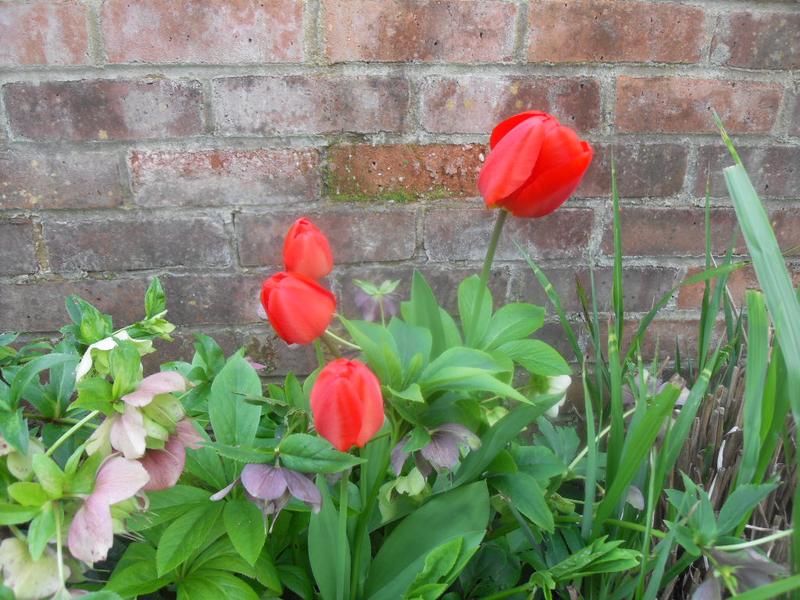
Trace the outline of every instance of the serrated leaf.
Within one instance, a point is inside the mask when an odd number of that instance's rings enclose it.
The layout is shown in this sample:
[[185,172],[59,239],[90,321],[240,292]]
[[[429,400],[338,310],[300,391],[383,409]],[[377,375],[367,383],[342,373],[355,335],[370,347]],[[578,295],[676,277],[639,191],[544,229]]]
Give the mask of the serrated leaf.
[[279,454],[282,466],[295,471],[313,473],[336,473],[360,464],[365,461],[352,455],[338,451],[325,439],[307,434],[292,434],[283,439],[279,446]]
[[156,563],[157,573],[159,578],[175,568],[188,558],[190,554],[201,546],[224,509],[224,504],[208,502],[207,504],[194,507],[171,523],[164,531],[160,539],[156,553]]
[[223,519],[228,536],[237,551],[250,565],[254,565],[264,545],[266,538],[266,531],[264,517],[260,509],[250,501],[244,500],[234,500],[226,502],[223,514]]

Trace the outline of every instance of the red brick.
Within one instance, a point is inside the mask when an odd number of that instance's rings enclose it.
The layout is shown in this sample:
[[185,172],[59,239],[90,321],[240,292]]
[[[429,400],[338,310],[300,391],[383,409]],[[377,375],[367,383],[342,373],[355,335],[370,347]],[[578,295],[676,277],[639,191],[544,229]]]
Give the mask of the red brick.
[[31,221],[20,219],[0,220],[0,275],[13,275],[34,273],[38,268],[38,263],[34,249],[33,232],[33,225]]
[[781,12],[756,14],[748,12],[738,12],[729,15],[722,22],[712,41],[712,57],[726,65],[738,67],[761,69],[800,69],[800,13],[791,13]]
[[[623,254],[633,256],[702,256],[705,251],[705,212],[703,208],[672,208],[662,209],[647,207],[624,207],[621,212]],[[729,209],[711,209],[711,218],[712,250],[719,255],[726,251],[734,232],[738,233],[735,212]],[[610,219],[605,228],[602,244],[602,251],[609,255],[613,255],[613,231]],[[738,238],[737,253],[744,250],[740,235]]]
[[531,43],[528,55],[530,62],[645,62],[691,63],[700,61],[705,31],[705,15],[702,9],[670,3],[658,4],[625,0],[570,0],[532,0],[530,13]]
[[512,59],[516,19],[518,8],[515,4],[496,0],[431,0],[424,2],[411,0],[324,0],[326,51],[328,59],[334,62],[359,61],[437,61],[463,63],[486,62],[506,62]]
[[102,7],[102,26],[108,59],[113,63],[150,62],[155,63],[250,63],[295,62],[302,60],[303,48],[303,2],[299,0],[229,0],[212,4],[206,0],[107,0]]
[[620,76],[617,81],[616,130],[623,132],[706,133],[717,132],[709,109],[714,108],[720,116],[726,127],[731,133],[769,133],[774,126],[783,91],[779,84],[744,81],[661,78],[643,78]]
[[16,66],[25,65],[75,65],[88,64],[90,60],[88,47],[87,14],[86,6],[75,0],[56,2],[44,0],[35,0],[26,2],[0,2],[0,39],[4,41],[0,46],[0,65]]
[[[745,294],[748,289],[761,289],[753,268],[748,266],[730,273],[727,284],[728,288],[736,303],[740,306],[745,303]],[[699,309],[701,306],[704,287],[704,283],[700,283],[682,287],[678,295],[677,306],[681,309]],[[789,269],[795,286],[800,285],[800,265],[790,265]],[[686,274],[687,278],[705,270],[699,267],[690,269]],[[712,288],[716,282],[712,281]]]
[[133,151],[130,160],[134,197],[137,204],[148,207],[232,205],[253,204],[275,204],[315,200],[319,192],[319,155],[316,149],[290,150],[272,150],[268,149],[240,150],[224,149],[193,151]]
[[662,197],[675,195],[682,191],[687,165],[687,149],[684,145],[672,144],[645,144],[626,142],[609,144],[592,144],[595,154],[593,161],[577,191],[577,195],[583,197],[605,196],[611,193],[611,165],[613,156],[616,169],[616,176],[619,193],[623,197]]
[[[668,267],[634,266],[624,268],[623,274],[624,288],[624,305],[626,311],[645,312],[651,309],[655,302],[677,284],[678,268]],[[577,312],[582,310],[577,291],[577,282],[579,281],[591,302],[591,282],[589,269],[581,266],[575,267],[546,266],[542,268],[559,296],[565,310]],[[519,291],[514,293],[515,299],[548,306],[548,312],[553,312],[546,294],[531,270],[525,266],[517,273]],[[601,313],[610,311],[613,271],[612,267],[597,267],[594,274],[598,309]]]
[[[496,260],[523,260],[522,256],[514,244],[515,240],[533,258],[582,258],[586,256],[594,219],[593,211],[589,209],[575,209],[563,208],[546,217],[538,219],[508,219],[496,255]],[[462,208],[436,208],[425,211],[425,249],[430,260],[437,261],[483,260],[496,216],[496,212],[484,209]]]
[[328,149],[328,194],[339,199],[373,197],[396,198],[400,200],[422,197],[461,197],[478,195],[476,182],[482,163],[485,147],[481,145],[449,145],[441,144],[419,145],[389,145],[377,146],[361,144],[350,146],[335,146]]
[[117,327],[137,321],[144,317],[144,296],[148,282],[143,279],[82,280],[78,281],[40,281],[18,285],[4,284],[3,292],[0,296],[0,331],[51,332],[70,322],[64,303],[67,295],[76,294],[90,302],[106,313],[111,314]]
[[[705,212],[703,208],[680,208],[658,209],[647,207],[625,207],[622,211],[623,253],[627,255],[678,256],[702,256],[705,250]],[[737,230],[737,244],[734,250],[738,255],[747,251],[742,236],[738,234],[736,216],[732,209],[711,209],[712,250],[717,254],[723,254],[729,246],[733,233]],[[797,235],[800,230],[800,214],[794,209],[777,209],[769,211],[770,221],[779,244],[783,249],[797,246]],[[613,254],[613,234],[611,222],[606,225],[602,245],[603,253]]]
[[397,261],[412,258],[416,249],[414,211],[402,209],[369,210],[363,207],[354,207],[275,214],[242,214],[237,216],[236,223],[240,262],[245,266],[267,265],[282,269],[282,258],[283,240],[292,222],[300,216],[308,216],[329,237],[335,264],[362,262]]
[[121,163],[118,151],[96,150],[71,150],[22,146],[0,148],[0,209],[11,209],[109,208],[122,205],[125,195],[122,183]]
[[147,80],[102,80],[56,81],[40,83],[12,83],[5,86],[5,102],[12,134],[16,136],[30,139],[69,140],[144,139],[158,137],[181,137],[203,133],[202,89],[199,81],[152,79]]
[[404,129],[408,104],[408,82],[402,77],[312,77],[292,75],[284,77],[270,77],[252,76],[215,79],[212,83],[215,121],[218,132],[227,135],[245,134],[270,135],[349,132],[362,133],[383,131],[396,132]]
[[424,82],[422,88],[422,125],[428,132],[445,133],[489,133],[498,122],[512,115],[528,110],[541,110],[553,113],[561,119],[563,123],[577,129],[582,134],[598,127],[600,123],[600,97],[598,82],[590,78],[569,78],[465,75],[458,77],[433,77]]
[[[765,148],[739,147],[738,151],[756,190],[762,198],[797,198],[800,187],[800,147],[788,146],[770,146]],[[729,197],[722,170],[734,163],[724,145],[700,147],[698,173],[695,185],[695,194],[699,197],[704,197],[709,172],[711,176],[711,197]]]
[[261,283],[265,275],[245,275],[225,273],[213,274],[203,273],[184,275],[166,275],[161,278],[167,298],[170,321],[180,325],[205,325],[256,324],[262,322],[257,313]]
[[797,136],[800,136],[800,93],[795,93],[793,98],[794,102],[794,109],[792,115],[790,126],[790,133]]
[[49,254],[51,268],[55,271],[119,271],[171,266],[182,266],[198,268],[214,266],[225,266],[231,264],[231,254],[223,223],[218,219],[210,217],[159,217],[134,214],[120,218],[105,217],[102,221],[52,218],[45,221],[44,232]]
[[[700,326],[698,320],[693,319],[685,320],[665,316],[651,322],[640,346],[643,359],[649,360],[655,357],[658,349],[658,358],[662,360],[676,358],[676,346],[679,350],[683,361],[690,357],[694,360],[697,355],[698,342]],[[632,337],[638,332],[639,321],[626,321],[623,346],[626,352],[629,347]],[[722,332],[722,322],[718,322],[712,341],[711,349],[716,344],[716,340]]]

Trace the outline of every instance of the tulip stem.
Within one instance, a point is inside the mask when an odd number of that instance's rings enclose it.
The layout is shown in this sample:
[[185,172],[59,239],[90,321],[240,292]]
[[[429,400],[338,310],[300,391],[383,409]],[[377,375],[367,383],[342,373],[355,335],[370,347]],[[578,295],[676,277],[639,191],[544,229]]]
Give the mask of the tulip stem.
[[480,281],[476,301],[473,309],[472,320],[473,326],[480,315],[480,308],[484,299],[485,289],[487,285],[497,247],[503,227],[506,221],[508,214],[506,210],[500,209],[497,217],[487,250],[483,266],[480,277]]
[[315,355],[317,359],[318,365],[321,368],[325,366],[325,360],[322,345],[319,338],[314,340]]
[[[341,337],[335,334],[329,330],[326,330],[324,335],[344,346],[351,349],[357,350],[361,350],[360,346],[356,345]],[[323,336],[323,340],[325,339]]]
[[77,431],[99,414],[99,410],[92,411],[79,421],[59,438],[55,442],[45,453],[45,456],[51,456],[55,451],[59,447]]

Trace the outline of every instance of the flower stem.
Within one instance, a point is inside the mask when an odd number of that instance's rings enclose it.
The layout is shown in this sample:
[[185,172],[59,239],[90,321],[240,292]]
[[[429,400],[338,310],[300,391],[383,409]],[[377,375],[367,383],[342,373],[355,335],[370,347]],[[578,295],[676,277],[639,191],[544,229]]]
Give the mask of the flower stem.
[[322,344],[319,338],[314,340],[315,355],[317,359],[318,365],[321,369],[325,364],[324,352],[323,351]]
[[484,295],[500,236],[508,215],[507,210],[501,209],[498,213],[485,258],[480,277],[480,282],[477,296],[472,315],[472,324],[476,322],[480,314],[480,308],[482,304]]
[[63,563],[62,532],[61,530],[62,526],[62,517],[60,505],[57,502],[53,508],[54,512],[56,532],[57,567],[60,585],[64,588],[65,582]]
[[783,531],[779,531],[768,536],[762,538],[740,543],[720,546],[717,546],[715,549],[723,551],[731,551],[740,550],[767,543],[792,535],[794,531],[793,529]]
[[59,447],[77,431],[99,414],[99,410],[92,411],[74,425],[58,439],[54,443],[45,453],[45,456],[51,456],[55,451]]

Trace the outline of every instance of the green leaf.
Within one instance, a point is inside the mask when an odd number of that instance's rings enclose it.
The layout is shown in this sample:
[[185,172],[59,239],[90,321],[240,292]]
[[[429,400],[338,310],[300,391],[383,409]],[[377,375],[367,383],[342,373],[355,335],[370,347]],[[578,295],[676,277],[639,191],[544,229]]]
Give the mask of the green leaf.
[[179,583],[177,596],[178,600],[259,600],[259,597],[247,583],[230,573],[223,571],[210,570],[193,573]]
[[206,447],[215,451],[219,456],[240,462],[247,463],[262,464],[275,462],[275,451],[274,447],[243,447],[231,446],[224,444],[212,443],[208,443]]
[[77,385],[78,392],[78,396],[71,408],[77,408],[91,411],[98,410],[108,416],[113,414],[114,410],[112,406],[112,402],[114,398],[113,393],[112,384],[100,377],[83,378]]
[[261,407],[247,402],[247,398],[260,397],[262,392],[260,380],[257,373],[239,354],[231,357],[216,377],[212,385],[208,405],[209,418],[218,442],[234,446],[249,446],[255,438],[261,415]]
[[389,331],[394,339],[398,354],[403,370],[403,384],[409,384],[417,379],[420,373],[427,365],[430,359],[432,344],[431,332],[423,328],[408,324],[397,318],[392,318],[388,326]]
[[201,363],[209,378],[215,377],[225,366],[225,358],[224,353],[214,339],[207,335],[200,333],[195,333],[195,337],[196,341],[194,346],[196,353],[192,364],[199,362]]
[[506,342],[498,348],[499,352],[504,353],[530,373],[543,376],[571,375],[571,369],[565,359],[560,355],[556,349],[546,343],[539,340],[526,339]]
[[113,379],[112,390],[112,396],[115,400],[136,390],[141,379],[141,356],[134,342],[117,338],[116,346],[109,353],[109,370]]
[[540,528],[551,533],[554,531],[554,518],[549,508],[543,491],[534,477],[523,471],[512,475],[508,475],[492,478],[492,485],[511,502],[511,504],[533,523]]
[[535,331],[541,328],[544,323],[545,308],[526,303],[511,303],[505,305],[498,310],[492,318],[487,332],[482,344],[487,349],[499,348],[505,343],[525,338]]
[[266,528],[263,514],[259,508],[251,502],[246,500],[234,500],[226,502],[223,514],[223,519],[228,536],[236,550],[249,564],[254,565],[264,545],[266,538]]
[[458,287],[458,308],[465,340],[468,346],[474,346],[480,343],[486,335],[492,315],[492,300],[491,291],[485,285],[480,309],[477,315],[477,319],[473,321],[476,315],[476,304],[480,286],[480,277],[476,274],[464,279]]
[[[351,557],[349,544],[346,536],[340,536],[340,513],[336,508],[328,491],[328,487],[324,477],[319,476],[316,481],[322,497],[321,511],[311,514],[308,531],[308,555],[313,574],[319,588],[322,600],[343,600],[349,596]],[[339,565],[344,566],[340,570]]]
[[278,565],[277,568],[283,585],[304,600],[311,600],[314,596],[313,586],[304,568],[293,565]]
[[336,473],[348,469],[365,461],[349,454],[337,451],[328,441],[323,438],[306,434],[292,434],[283,439],[279,446],[279,453],[282,466],[295,471],[314,473]]
[[401,385],[402,371],[399,353],[393,335],[382,325],[365,321],[352,321],[341,319],[343,324],[355,342],[361,349],[368,364],[382,382],[388,385]]
[[179,565],[201,546],[222,512],[224,507],[223,503],[206,502],[206,504],[195,507],[181,515],[166,528],[159,541],[156,553],[156,561],[157,573],[159,577],[167,573]]
[[153,277],[153,278],[145,294],[145,312],[147,320],[165,311],[166,309],[166,304],[165,293],[158,277]]
[[445,331],[440,311],[441,309],[432,290],[421,274],[415,270],[412,281],[410,300],[401,304],[401,313],[405,321],[410,324],[421,327],[430,331],[432,339],[431,357],[436,357],[446,348]]
[[142,531],[164,523],[170,522],[184,514],[191,508],[208,505],[211,493],[203,489],[180,484],[168,489],[154,492],[148,492],[149,510],[143,513],[139,512],[133,513],[127,521],[128,531]]
[[460,467],[455,476],[454,486],[465,484],[480,476],[492,462],[500,451],[525,428],[543,414],[549,408],[559,400],[557,396],[539,398],[536,404],[519,406],[506,415],[485,432],[481,438],[481,446],[478,450],[470,452],[462,462]]
[[42,507],[42,511],[30,522],[27,537],[29,552],[33,561],[38,561],[42,554],[50,539],[54,538],[56,534],[56,524],[55,511],[51,503],[47,503]]
[[513,399],[525,403],[530,403],[530,400],[509,385],[502,382],[489,372],[485,370],[471,367],[444,367],[420,383],[424,397],[440,391],[452,391],[459,390],[469,392],[489,392],[501,397]]
[[7,489],[8,495],[17,502],[24,506],[40,507],[51,499],[50,498],[39,483],[29,482],[16,482],[9,485]]
[[750,484],[738,486],[726,499],[719,513],[717,524],[718,531],[722,535],[729,533],[732,530],[741,522],[743,516],[748,514],[777,487],[777,483],[757,485]]
[[14,411],[0,410],[0,435],[14,448],[19,452],[24,455],[28,453],[29,441],[29,435],[27,423],[23,416],[23,409],[21,408]]
[[788,592],[795,590],[800,589],[800,575],[794,575],[783,579],[779,580],[742,593],[735,596],[736,600],[768,600],[776,598]]
[[60,353],[51,353],[34,359],[28,363],[18,371],[11,382],[8,403],[12,409],[16,409],[23,394],[25,389],[34,379],[38,374],[55,366],[71,362],[77,364],[78,360],[74,354]]
[[410,586],[419,572],[423,569],[427,556],[434,550],[455,537],[463,537],[466,549],[477,548],[484,536],[489,519],[489,496],[485,481],[480,481],[435,496],[400,522],[384,541],[371,564],[365,587],[365,598],[372,600],[395,600],[402,597],[403,592]]
[[63,493],[65,478],[64,474],[54,460],[44,454],[38,453],[33,455],[32,460],[32,467],[35,475],[44,490],[51,498],[56,499],[60,498]]
[[39,506],[33,507],[23,506],[4,502],[0,502],[0,526],[5,525],[15,525],[28,522],[38,514],[40,510]]

